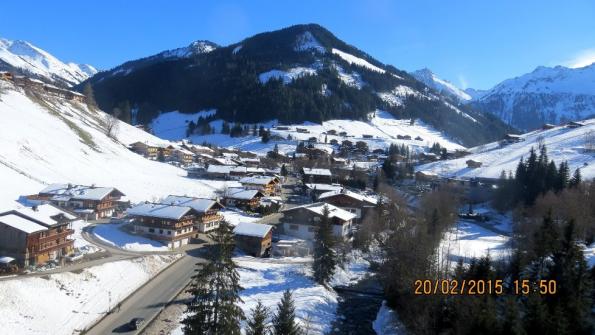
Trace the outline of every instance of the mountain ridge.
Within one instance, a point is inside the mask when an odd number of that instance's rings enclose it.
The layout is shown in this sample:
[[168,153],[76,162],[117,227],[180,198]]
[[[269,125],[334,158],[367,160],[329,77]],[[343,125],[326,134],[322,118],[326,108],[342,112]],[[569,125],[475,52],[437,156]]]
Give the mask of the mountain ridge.
[[130,105],[141,123],[150,123],[159,113],[173,111],[191,113],[202,110],[216,109],[219,117],[231,122],[246,122],[251,123],[277,119],[282,122],[322,121],[330,119],[344,119],[363,120],[372,111],[379,109],[390,111],[396,118],[418,118],[447,133],[466,146],[499,138],[510,129],[496,119],[465,106],[459,106],[458,102],[427,87],[404,71],[378,61],[368,54],[341,40],[318,24],[304,24],[254,35],[236,43],[184,58],[161,60],[127,71],[125,76],[115,76],[114,70],[98,73],[87,81],[93,86],[98,103],[105,110],[111,110],[115,107]]
[[0,38],[0,70],[14,72],[18,74],[27,75],[52,83],[70,87],[75,85],[87,79],[98,72],[93,66],[87,64],[65,63],[60,60],[46,51],[26,41]]

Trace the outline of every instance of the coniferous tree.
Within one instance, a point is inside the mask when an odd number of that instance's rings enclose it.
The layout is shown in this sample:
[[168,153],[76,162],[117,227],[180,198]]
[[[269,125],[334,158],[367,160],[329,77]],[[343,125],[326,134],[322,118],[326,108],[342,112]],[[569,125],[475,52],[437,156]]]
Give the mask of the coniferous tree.
[[324,204],[322,216],[315,237],[313,270],[315,281],[320,284],[327,285],[334,273],[337,262],[335,252],[333,249],[334,243],[334,239],[332,235],[332,224],[330,218],[328,206]]
[[214,244],[211,251],[205,255],[209,263],[203,265],[193,277],[189,291],[192,295],[192,299],[188,306],[189,316],[183,320],[185,334],[198,334],[231,335],[240,334],[240,323],[244,315],[238,304],[241,300],[239,294],[241,287],[239,283],[239,275],[236,269],[236,265],[232,259],[232,255],[235,245],[231,226],[224,220],[217,229],[209,235]]
[[568,186],[569,177],[570,171],[569,173],[569,168],[567,162],[561,162],[559,168],[558,173],[558,177],[555,189],[556,193],[562,190]]
[[246,335],[269,335],[270,331],[268,323],[269,315],[269,310],[264,306],[259,299],[255,308],[251,310],[251,314],[250,318],[247,322]]
[[300,328],[295,321],[295,308],[293,299],[292,294],[288,289],[284,293],[282,298],[278,305],[277,313],[273,318],[273,331],[274,335],[300,335],[302,332]]
[[580,170],[578,167],[574,172],[573,176],[570,180],[568,184],[568,187],[571,188],[578,187],[576,186],[580,185],[582,179],[581,175]]

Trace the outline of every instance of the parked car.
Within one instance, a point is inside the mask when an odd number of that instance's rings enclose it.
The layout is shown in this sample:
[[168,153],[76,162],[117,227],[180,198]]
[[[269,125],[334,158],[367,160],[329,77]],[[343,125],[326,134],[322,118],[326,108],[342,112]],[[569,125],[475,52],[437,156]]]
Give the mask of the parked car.
[[79,253],[73,253],[69,255],[68,255],[65,257],[66,261],[71,262],[73,262],[81,259],[85,256],[83,254]]

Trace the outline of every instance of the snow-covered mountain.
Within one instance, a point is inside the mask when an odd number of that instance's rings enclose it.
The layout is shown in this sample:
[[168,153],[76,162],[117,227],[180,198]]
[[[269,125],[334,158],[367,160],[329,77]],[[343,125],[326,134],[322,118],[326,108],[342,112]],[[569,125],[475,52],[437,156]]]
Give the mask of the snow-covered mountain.
[[[531,147],[537,149],[540,143],[544,143],[548,150],[548,157],[558,164],[563,161],[567,161],[571,172],[580,167],[582,176],[589,179],[595,177],[595,162],[594,158],[595,140],[595,119],[582,120],[583,126],[575,128],[564,126],[558,126],[551,129],[534,131],[521,135],[522,141],[516,143],[505,145],[495,142],[470,149],[472,154],[462,158],[451,160],[435,162],[420,166],[416,170],[434,174],[445,177],[457,177],[468,178],[477,177],[498,178],[502,170],[514,172],[521,157],[527,157]],[[468,168],[466,162],[469,158],[482,163],[480,168]]]
[[526,130],[536,129],[544,123],[552,123],[557,124],[570,120],[579,120],[595,115],[595,64],[580,68],[568,68],[563,66],[549,67],[540,66],[530,73],[514,78],[506,80],[481,95],[473,104],[481,109],[497,116],[507,123],[519,129]]
[[97,73],[96,69],[90,65],[85,64],[65,63],[61,61],[52,55],[28,42],[19,40],[11,40],[0,38],[0,70],[12,71],[33,76],[46,81],[62,84],[68,86],[73,86],[83,81]]
[[459,88],[450,82],[446,80],[440,78],[429,69],[428,68],[425,68],[412,72],[411,75],[428,86],[443,94],[448,95],[454,98],[460,102],[466,102],[472,100],[473,97],[465,91]]
[[[365,120],[368,114],[376,110],[386,111],[399,119],[418,119],[462,145],[471,146],[495,140],[511,129],[496,117],[476,111],[447,94],[431,90],[406,72],[380,62],[361,50],[341,40],[322,26],[315,24],[293,26],[275,31],[261,33],[229,45],[206,50],[191,57],[179,57],[187,54],[185,49],[169,51],[127,63],[94,76],[88,81],[93,87],[98,104],[105,110],[124,105],[138,106],[136,121],[148,125],[162,113],[175,111],[190,114],[206,110],[216,110],[217,117],[229,122],[262,123],[275,119],[283,123],[320,122],[335,119]],[[458,96],[465,96],[461,90]]]
[[197,196],[211,196],[218,187],[223,187],[223,182],[210,181],[208,185],[198,180],[187,179],[185,170],[170,165],[149,160],[131,151],[125,146],[136,141],[159,143],[169,143],[123,122],[118,123],[117,141],[105,135],[104,128],[105,112],[88,109],[86,105],[54,97],[47,97],[33,92],[27,93],[7,81],[0,80],[0,114],[2,118],[2,130],[0,136],[0,204],[15,201],[20,195],[36,193],[46,185],[52,183],[69,183],[118,187],[132,202],[149,201],[172,194],[185,194]]
[[126,62],[106,72],[113,76],[124,76],[129,74],[132,72],[151,65],[165,61],[169,61],[189,58],[197,55],[209,53],[218,48],[219,46],[212,42],[204,40],[200,40],[193,42],[187,46],[164,51],[157,54],[136,60]]

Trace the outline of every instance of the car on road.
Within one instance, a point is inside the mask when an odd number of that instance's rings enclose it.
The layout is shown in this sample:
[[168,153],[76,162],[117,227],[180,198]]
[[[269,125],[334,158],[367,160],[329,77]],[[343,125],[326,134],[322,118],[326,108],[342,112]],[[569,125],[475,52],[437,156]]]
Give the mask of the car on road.
[[145,320],[144,318],[132,318],[128,324],[130,330],[137,330],[141,327]]

